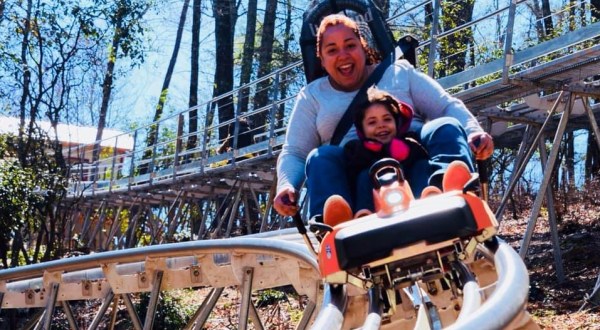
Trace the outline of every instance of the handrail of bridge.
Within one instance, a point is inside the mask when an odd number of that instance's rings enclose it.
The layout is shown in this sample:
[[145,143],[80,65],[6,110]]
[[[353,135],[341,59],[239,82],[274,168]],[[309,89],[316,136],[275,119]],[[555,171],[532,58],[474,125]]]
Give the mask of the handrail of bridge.
[[[71,197],[108,194],[113,192],[134,190],[138,187],[205,174],[226,166],[233,168],[254,157],[272,164],[275,156],[284,141],[285,128],[296,94],[305,83],[301,62],[296,62],[276,70],[272,73],[199,105],[142,127],[124,135],[110,138],[113,148],[104,152],[98,161],[90,163],[91,152],[101,141],[94,144],[69,147],[64,154],[70,159],[79,159],[71,166],[69,193]],[[513,74],[557,59],[589,46],[590,40],[598,35],[599,23],[588,24],[574,31],[565,26],[555,26],[556,37],[542,43],[514,38],[510,35],[498,35],[489,27],[501,21],[499,28],[509,30],[511,7],[498,4],[495,8],[486,2],[486,9],[476,8],[473,20],[451,30],[454,34],[469,28],[477,37],[473,45],[461,52],[472,52],[477,62],[471,63],[469,69],[446,76],[436,67],[433,74],[446,87],[458,95],[490,81],[500,81],[508,70]],[[394,32],[399,35],[433,35],[430,39],[422,42],[418,49],[419,53],[436,57],[439,63],[449,58],[439,58],[438,46],[453,35],[448,31],[429,33],[423,7],[430,2],[425,1],[415,6],[398,10],[401,14],[393,16],[388,21]],[[517,1],[512,19],[516,26],[521,26],[531,1]],[[233,119],[223,122],[207,117],[207,113],[214,113],[216,108],[232,107],[235,115]],[[228,127],[233,131],[231,150],[219,154],[215,151],[226,141],[218,132]],[[510,49],[515,49],[508,62],[504,52],[497,52],[499,40],[513,40]],[[134,145],[132,150],[120,150],[117,141],[133,135]],[[157,142],[149,147],[144,144],[150,129],[159,131]],[[241,123],[244,119],[251,123],[251,131],[241,131]],[[557,17],[568,13],[570,7],[565,7],[552,13]],[[190,119],[199,122],[197,131],[189,132]],[[190,118],[201,109],[206,109],[196,118]],[[505,96],[502,102],[511,101],[510,96]],[[243,107],[243,103],[250,104],[248,110]]]

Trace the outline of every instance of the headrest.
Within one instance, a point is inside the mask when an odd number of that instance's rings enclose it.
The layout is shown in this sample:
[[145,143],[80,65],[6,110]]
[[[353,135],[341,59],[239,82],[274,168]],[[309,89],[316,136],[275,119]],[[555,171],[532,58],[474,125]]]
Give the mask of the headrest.
[[303,16],[303,22],[300,39],[301,50],[306,78],[308,83],[325,75],[325,71],[323,70],[317,57],[316,43],[318,27],[322,19],[327,15],[342,12],[356,21],[360,23],[366,23],[372,36],[373,45],[384,58],[389,54],[393,52],[396,45],[392,32],[387,25],[380,9],[370,0],[322,0],[317,2],[313,2],[306,11]]

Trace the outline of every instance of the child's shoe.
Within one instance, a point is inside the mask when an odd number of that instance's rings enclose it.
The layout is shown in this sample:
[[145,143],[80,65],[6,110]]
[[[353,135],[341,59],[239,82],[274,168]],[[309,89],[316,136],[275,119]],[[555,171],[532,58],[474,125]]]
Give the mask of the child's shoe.
[[326,201],[324,206],[323,217],[323,222],[329,226],[333,227],[341,223],[349,220],[353,218],[353,214],[351,208],[345,199],[339,195],[331,195]]
[[446,192],[454,190],[462,190],[465,186],[467,182],[471,179],[472,175],[468,166],[464,162],[460,161],[454,161],[449,164],[443,177],[442,183],[443,191]]
[[422,190],[420,199],[421,198],[426,198],[432,196],[437,195],[442,193],[441,189],[435,186],[427,186]]
[[355,219],[366,216],[371,215],[373,212],[368,209],[361,209],[355,213],[354,218]]

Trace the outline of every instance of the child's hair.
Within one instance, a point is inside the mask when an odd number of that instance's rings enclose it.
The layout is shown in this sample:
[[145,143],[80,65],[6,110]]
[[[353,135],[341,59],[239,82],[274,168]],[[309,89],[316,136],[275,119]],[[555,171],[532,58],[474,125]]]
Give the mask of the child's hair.
[[392,115],[396,122],[397,135],[403,134],[407,132],[414,115],[413,109],[407,104],[398,100],[389,93],[383,90],[379,89],[374,85],[367,90],[367,101],[361,105],[354,119],[355,126],[361,138],[364,137],[364,133],[362,125],[366,112],[367,108],[374,104],[382,104]]

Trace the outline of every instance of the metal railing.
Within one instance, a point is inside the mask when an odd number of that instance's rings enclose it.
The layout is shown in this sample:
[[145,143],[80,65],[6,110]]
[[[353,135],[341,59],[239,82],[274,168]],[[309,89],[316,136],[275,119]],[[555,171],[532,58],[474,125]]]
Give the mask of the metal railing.
[[[91,157],[94,147],[107,142],[98,141],[93,145],[71,146],[65,153],[72,156],[76,155],[81,161],[71,166],[70,196],[75,196],[125,191],[194,174],[203,174],[228,164],[239,162],[251,157],[260,157],[273,160],[284,139],[285,129],[296,95],[305,82],[301,62],[295,62],[272,73],[199,105],[111,139],[114,143],[112,147],[103,147],[100,159],[92,162]],[[555,60],[596,44],[600,23],[587,22],[574,31],[572,26],[557,23],[552,36],[542,45],[533,33],[527,38],[513,36],[513,27],[534,26],[535,22],[531,22],[530,1],[498,2],[496,8],[488,2],[476,2],[471,22],[442,31],[431,31],[432,24],[427,21],[432,17],[444,19],[446,4],[435,0],[401,8],[388,21],[396,35],[431,36],[420,44],[417,50],[421,70],[439,79],[441,84],[456,95],[492,81],[507,83],[508,76]],[[441,51],[453,36],[468,30],[473,36],[472,44],[450,53]],[[467,54],[472,61],[464,71],[449,75],[451,68],[444,66],[452,57]],[[552,12],[556,22],[564,22],[571,8],[565,7]],[[134,144],[131,150],[118,149],[118,140],[133,136]],[[224,121],[217,120],[219,111],[232,111],[234,118]],[[155,144],[147,145],[148,133],[157,131]],[[218,150],[228,139],[220,132],[229,131],[230,148]],[[426,14],[425,6],[431,4],[440,11]],[[198,128],[193,132],[188,125],[195,120]],[[250,130],[244,130],[243,122],[250,123]],[[516,35],[522,36],[524,31],[517,31]]]

